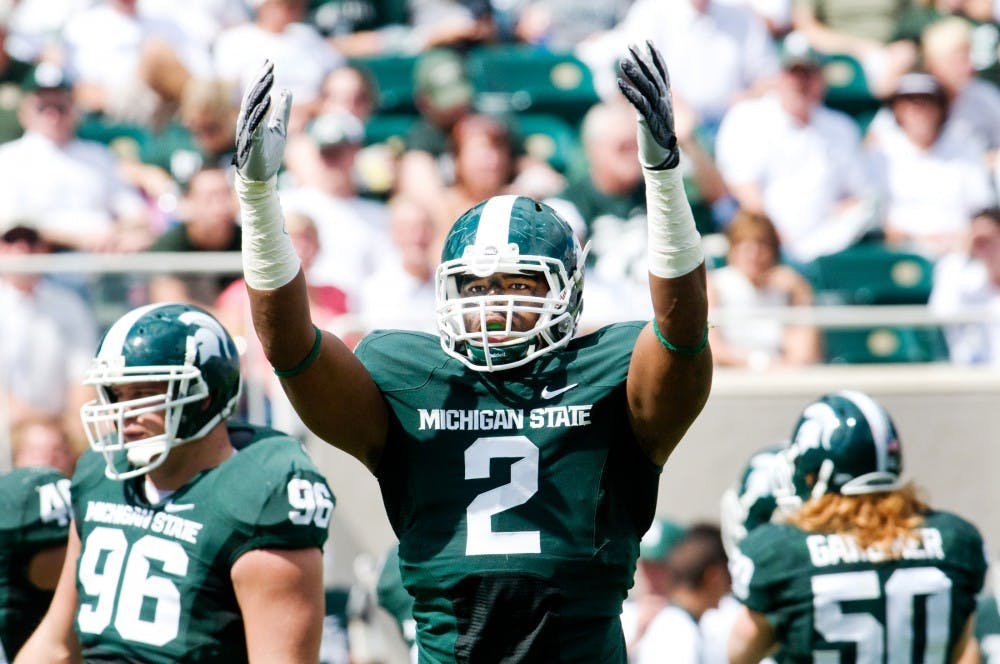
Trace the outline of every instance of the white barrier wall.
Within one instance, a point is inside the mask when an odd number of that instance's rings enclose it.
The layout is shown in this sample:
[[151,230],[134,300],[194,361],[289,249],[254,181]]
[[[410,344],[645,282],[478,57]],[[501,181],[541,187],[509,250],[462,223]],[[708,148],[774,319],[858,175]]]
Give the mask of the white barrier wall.
[[[986,538],[991,555],[1000,556],[1000,448],[1000,372],[984,370],[959,370],[945,366],[919,365],[822,366],[807,371],[756,373],[717,369],[712,395],[702,414],[665,466],[661,480],[658,513],[685,522],[700,520],[718,521],[718,500],[724,488],[737,477],[751,452],[787,438],[802,406],[826,391],[848,388],[865,390],[882,402],[893,416],[903,442],[904,472],[926,489],[926,495],[935,507],[954,511],[976,523]],[[351,582],[353,561],[359,553],[381,554],[394,538],[385,516],[376,482],[360,462],[319,442],[309,447],[330,482],[338,500],[332,525],[330,553],[332,560],[327,581],[337,585]]]

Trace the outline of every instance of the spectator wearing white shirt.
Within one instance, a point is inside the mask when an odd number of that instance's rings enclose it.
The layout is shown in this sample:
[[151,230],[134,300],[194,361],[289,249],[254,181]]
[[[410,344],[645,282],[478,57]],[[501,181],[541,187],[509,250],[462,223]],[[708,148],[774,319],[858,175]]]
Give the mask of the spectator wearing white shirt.
[[5,184],[0,190],[0,220],[31,219],[44,239],[68,249],[92,251],[129,251],[144,248],[151,240],[145,204],[137,190],[129,185],[118,175],[116,158],[104,144],[77,139],[76,132],[79,115],[74,103],[69,79],[64,71],[49,63],[44,63],[35,68],[28,82],[29,93],[23,97],[19,110],[19,119],[26,132],[23,136],[0,146],[0,176]]
[[239,89],[246,89],[266,58],[275,64],[275,90],[286,89],[292,93],[292,108],[289,124],[290,134],[301,130],[314,112],[314,106],[319,104],[323,82],[327,74],[344,62],[343,56],[335,50],[317,29],[304,21],[308,7],[308,0],[250,0],[255,14],[252,22],[233,26],[222,31],[216,39],[214,53],[215,72],[218,77],[236,84]]
[[821,68],[823,59],[800,39],[786,38],[782,59],[783,66],[775,92],[764,97],[738,102],[725,115],[716,139],[716,163],[730,191],[744,210],[769,217],[778,230],[786,259],[805,264],[820,256],[837,252],[851,245],[878,223],[875,205],[875,192],[868,175],[858,127],[850,116],[824,106],[825,84]]
[[293,164],[291,150],[286,161],[288,168],[280,188],[281,204],[286,211],[300,212],[312,218],[319,233],[321,248],[308,275],[310,282],[317,285],[332,285],[344,290],[352,301],[357,298],[365,280],[371,276],[384,258],[384,248],[389,245],[387,214],[385,203],[359,196],[354,170],[356,159],[364,139],[364,128],[360,120],[349,114],[341,112],[320,115],[309,124],[307,130],[295,139],[295,160]]
[[623,605],[621,619],[629,661],[634,663],[652,621],[668,604],[673,585],[673,575],[667,561],[673,549],[684,537],[686,528],[668,518],[656,517],[640,541],[639,557],[636,564],[635,583]]
[[[83,376],[89,366],[98,338],[96,321],[87,303],[71,289],[36,274],[0,274],[0,375],[0,399],[6,399],[12,423],[35,417],[52,417],[64,420],[78,439],[84,439],[78,414],[80,406],[90,398],[90,388],[82,385]],[[49,253],[50,247],[27,220],[4,225],[0,240],[0,257]]]
[[69,18],[63,28],[61,38],[66,67],[74,82],[77,102],[85,111],[100,113],[113,121],[160,127],[172,113],[188,77],[208,77],[213,69],[208,48],[191,37],[174,20],[160,16],[147,16],[138,9],[137,0],[103,0]]
[[634,657],[630,657],[631,664],[703,664],[706,647],[706,637],[700,626],[700,620],[710,609],[717,608],[720,602],[729,592],[731,583],[727,566],[728,562],[718,527],[710,524],[697,524],[690,527],[668,556],[668,564],[674,579],[668,605],[657,614],[648,627],[646,635],[639,644]]
[[935,78],[928,74],[914,72],[901,77],[888,103],[897,128],[872,135],[869,145],[875,176],[887,195],[884,230],[887,242],[923,253],[934,259],[957,248],[966,230],[970,216],[975,210],[995,204],[996,198],[985,162],[983,145],[959,127],[948,123],[948,103],[944,91]]
[[993,318],[992,322],[957,323],[945,326],[945,335],[951,361],[955,364],[1000,367],[1000,209],[994,207],[976,211],[970,222],[967,248],[944,256],[935,265],[932,290],[929,305],[934,313],[944,315],[991,312]]
[[950,16],[933,23],[924,30],[921,38],[924,68],[939,81],[949,101],[949,123],[965,125],[968,129],[988,150],[991,163],[995,162],[996,151],[1000,148],[1000,91],[995,84],[976,76],[976,70],[972,62],[973,26],[966,20],[957,16]]
[[603,97],[610,98],[618,94],[614,82],[614,61],[628,44],[643,44],[648,38],[660,49],[669,65],[673,95],[684,102],[706,124],[715,127],[727,109],[738,99],[760,92],[779,70],[777,50],[764,22],[747,7],[715,0],[636,0],[620,24],[599,39],[582,45],[577,54],[594,70],[595,84]]
[[436,334],[438,329],[437,319],[433,314],[436,307],[435,294],[435,269],[437,264],[435,224],[430,210],[418,200],[405,194],[396,194],[387,204],[391,245],[385,258],[373,274],[362,284],[357,311],[366,329],[410,329]]

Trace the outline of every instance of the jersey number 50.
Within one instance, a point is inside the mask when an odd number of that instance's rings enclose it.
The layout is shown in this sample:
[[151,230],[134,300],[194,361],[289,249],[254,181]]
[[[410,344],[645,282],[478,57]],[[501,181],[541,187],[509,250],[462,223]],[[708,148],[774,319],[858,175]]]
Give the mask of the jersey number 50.
[[[815,628],[828,643],[855,643],[857,648],[857,661],[872,662],[909,663],[914,661],[915,632],[922,632],[924,644],[923,662],[948,661],[947,647],[949,635],[950,598],[951,581],[940,569],[933,567],[897,568],[884,583],[886,622],[884,626],[870,613],[845,613],[841,606],[845,602],[881,599],[882,589],[877,572],[873,570],[819,575],[812,578]],[[915,603],[918,596],[926,597],[924,619],[918,625]],[[814,657],[826,654],[817,650]]]

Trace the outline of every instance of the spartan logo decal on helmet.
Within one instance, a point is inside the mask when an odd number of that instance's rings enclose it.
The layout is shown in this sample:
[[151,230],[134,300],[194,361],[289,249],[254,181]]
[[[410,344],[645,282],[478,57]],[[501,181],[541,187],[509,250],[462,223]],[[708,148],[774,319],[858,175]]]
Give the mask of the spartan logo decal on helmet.
[[891,491],[901,487],[902,458],[900,442],[895,426],[886,410],[869,395],[856,391],[841,391],[825,395],[804,409],[794,429],[787,453],[791,471],[782,483],[778,498],[782,507],[793,508],[805,501],[829,493],[855,495]]
[[[583,268],[585,253],[569,225],[549,206],[526,197],[514,196],[497,196],[475,205],[457,220],[445,240],[441,263],[436,272],[437,318],[444,351],[476,371],[495,371],[521,366],[546,353],[566,345],[573,336],[582,307]],[[549,288],[543,295],[488,294],[462,297],[461,287],[467,280],[487,277],[497,273],[536,276]],[[517,314],[538,314],[538,320],[530,330],[513,329]],[[494,329],[487,334],[487,318],[499,314],[506,322],[504,330]],[[467,324],[478,319],[478,330]]]
[[758,526],[771,521],[778,508],[776,494],[789,471],[785,453],[785,445],[778,445],[759,450],[752,455],[745,466],[737,483],[726,490],[721,499],[720,509],[721,515],[720,521],[723,543],[728,554],[732,556],[740,543],[751,531]]
[[[203,309],[184,304],[167,303],[150,305],[133,310],[117,321],[106,333],[84,382],[96,387],[99,398],[82,406],[81,415],[91,447],[105,456],[107,476],[112,479],[125,479],[143,474],[163,463],[171,448],[203,436],[220,421],[228,417],[236,407],[241,388],[240,365],[237,349],[231,337],[219,321]],[[141,414],[164,411],[165,429],[164,434],[133,441],[125,441],[125,421]],[[117,400],[112,388],[119,385],[150,382],[163,383],[163,393],[124,401]],[[126,467],[121,454],[124,450],[128,463]]]

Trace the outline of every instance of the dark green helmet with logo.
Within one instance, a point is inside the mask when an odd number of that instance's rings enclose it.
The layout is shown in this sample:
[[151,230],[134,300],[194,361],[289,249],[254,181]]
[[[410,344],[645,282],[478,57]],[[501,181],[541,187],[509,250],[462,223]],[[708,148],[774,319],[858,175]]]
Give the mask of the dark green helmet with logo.
[[[104,336],[85,380],[86,384],[95,386],[99,398],[83,406],[81,414],[90,445],[106,457],[108,477],[123,479],[147,472],[165,460],[171,448],[203,436],[218,423],[231,415],[237,405],[241,388],[240,361],[236,346],[222,324],[207,311],[188,304],[162,303],[140,307],[127,313],[112,325]],[[127,442],[124,434],[125,422],[145,413],[164,413],[164,434]],[[125,400],[119,398],[116,390],[125,384],[163,384],[147,396]],[[121,452],[125,452],[130,468],[122,471]]]
[[779,503],[792,508],[804,501],[829,493],[856,495],[891,491],[901,487],[902,457],[900,443],[896,428],[887,411],[869,395],[856,391],[845,390],[827,394],[807,406],[803,411],[793,431],[788,450],[791,471],[779,495]]
[[724,544],[730,555],[749,532],[758,526],[771,521],[778,507],[776,493],[788,471],[786,444],[764,448],[754,453],[750,458],[741,473],[737,482],[723,493],[720,506],[720,525]]
[[[566,345],[573,336],[582,307],[584,252],[570,226],[549,206],[527,197],[506,195],[491,198],[471,208],[455,222],[445,241],[441,262],[436,273],[437,314],[442,346],[447,353],[476,371],[494,371],[521,366],[543,354]],[[537,278],[545,292],[525,294],[491,292],[471,294],[462,292],[465,284],[494,274],[521,275]],[[528,329],[519,329],[518,320],[529,314],[537,314],[537,321]]]

